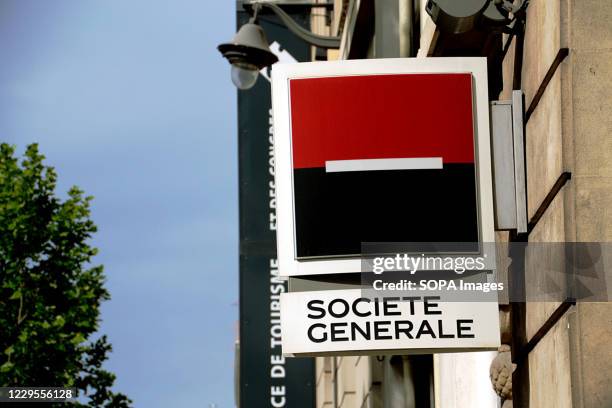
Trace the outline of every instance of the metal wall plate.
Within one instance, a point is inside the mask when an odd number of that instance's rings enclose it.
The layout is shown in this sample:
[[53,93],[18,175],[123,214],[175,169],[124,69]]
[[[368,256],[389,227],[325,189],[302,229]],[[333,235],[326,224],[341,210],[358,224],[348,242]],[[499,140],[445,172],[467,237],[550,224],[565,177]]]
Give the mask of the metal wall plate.
[[524,136],[524,108],[522,91],[513,91],[512,101],[491,101],[491,121],[492,155],[494,186],[495,220],[496,230],[515,230],[519,233],[527,232],[527,213],[526,190]]

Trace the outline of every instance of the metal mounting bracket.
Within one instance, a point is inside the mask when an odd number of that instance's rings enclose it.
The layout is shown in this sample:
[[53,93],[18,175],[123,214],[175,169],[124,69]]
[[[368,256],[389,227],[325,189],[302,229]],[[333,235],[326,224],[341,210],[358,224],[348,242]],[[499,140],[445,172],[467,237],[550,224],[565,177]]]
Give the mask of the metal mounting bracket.
[[524,233],[528,232],[526,184],[524,135],[524,97],[522,91],[516,89],[512,94],[512,101],[492,101],[490,105],[491,109],[491,133],[494,193],[495,215],[496,230],[514,230],[518,233]]
[[333,2],[321,3],[316,3],[312,1],[304,1],[256,0],[243,0],[242,5],[245,9],[253,8],[256,10],[265,8],[273,12],[286,26],[290,31],[306,42],[317,47],[325,49],[336,49],[340,48],[341,38],[336,36],[327,36],[314,33],[306,29],[294,20],[288,13],[279,6],[296,5],[311,7],[326,7],[333,6]]

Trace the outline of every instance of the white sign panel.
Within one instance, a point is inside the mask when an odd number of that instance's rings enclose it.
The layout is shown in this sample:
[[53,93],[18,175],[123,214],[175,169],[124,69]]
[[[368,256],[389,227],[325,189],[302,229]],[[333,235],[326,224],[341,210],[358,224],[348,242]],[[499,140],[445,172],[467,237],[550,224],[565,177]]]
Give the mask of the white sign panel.
[[417,354],[471,350],[493,350],[500,346],[498,307],[496,302],[441,302],[438,297],[411,296],[407,297],[384,295],[376,298],[364,297],[361,289],[287,293],[281,294],[282,353],[287,355],[358,354],[409,353]]
[[272,78],[275,149],[275,184],[277,196],[277,235],[280,276],[298,276],[361,271],[362,242],[418,242],[481,243],[494,242],[494,228],[489,136],[489,111],[486,58],[440,58],[410,59],[402,58],[274,65]]

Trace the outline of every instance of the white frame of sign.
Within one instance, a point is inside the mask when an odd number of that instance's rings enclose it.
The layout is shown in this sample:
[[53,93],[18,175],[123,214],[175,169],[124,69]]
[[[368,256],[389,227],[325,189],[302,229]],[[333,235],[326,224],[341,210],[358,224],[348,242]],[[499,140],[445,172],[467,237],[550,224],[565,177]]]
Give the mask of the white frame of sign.
[[473,80],[473,102],[475,141],[475,162],[476,168],[480,243],[495,243],[490,140],[488,87],[486,58],[477,57],[459,58],[403,58],[317,62],[274,65],[272,71],[272,99],[275,147],[275,182],[277,202],[277,241],[279,272],[280,276],[299,276],[342,273],[360,273],[362,265],[360,257],[348,257],[305,259],[297,259],[296,255],[293,194],[293,176],[291,136],[290,95],[289,81],[293,79],[341,76],[431,73],[471,73]]

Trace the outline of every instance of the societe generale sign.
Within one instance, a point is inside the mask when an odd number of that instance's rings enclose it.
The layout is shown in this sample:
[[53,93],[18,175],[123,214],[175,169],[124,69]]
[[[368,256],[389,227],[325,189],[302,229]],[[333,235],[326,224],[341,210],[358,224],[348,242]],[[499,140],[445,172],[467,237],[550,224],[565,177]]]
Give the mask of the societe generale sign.
[[361,271],[361,244],[367,242],[494,242],[494,232],[486,58],[413,58],[340,61],[274,65],[272,74],[275,153],[275,182],[277,201],[277,239],[280,276],[298,276]]
[[498,308],[496,302],[444,302],[433,296],[401,298],[393,296],[365,297],[360,289],[286,293],[281,296],[281,318],[283,354],[297,356],[335,354],[347,354],[351,355],[384,353],[423,354],[436,352],[494,350],[500,345]]

